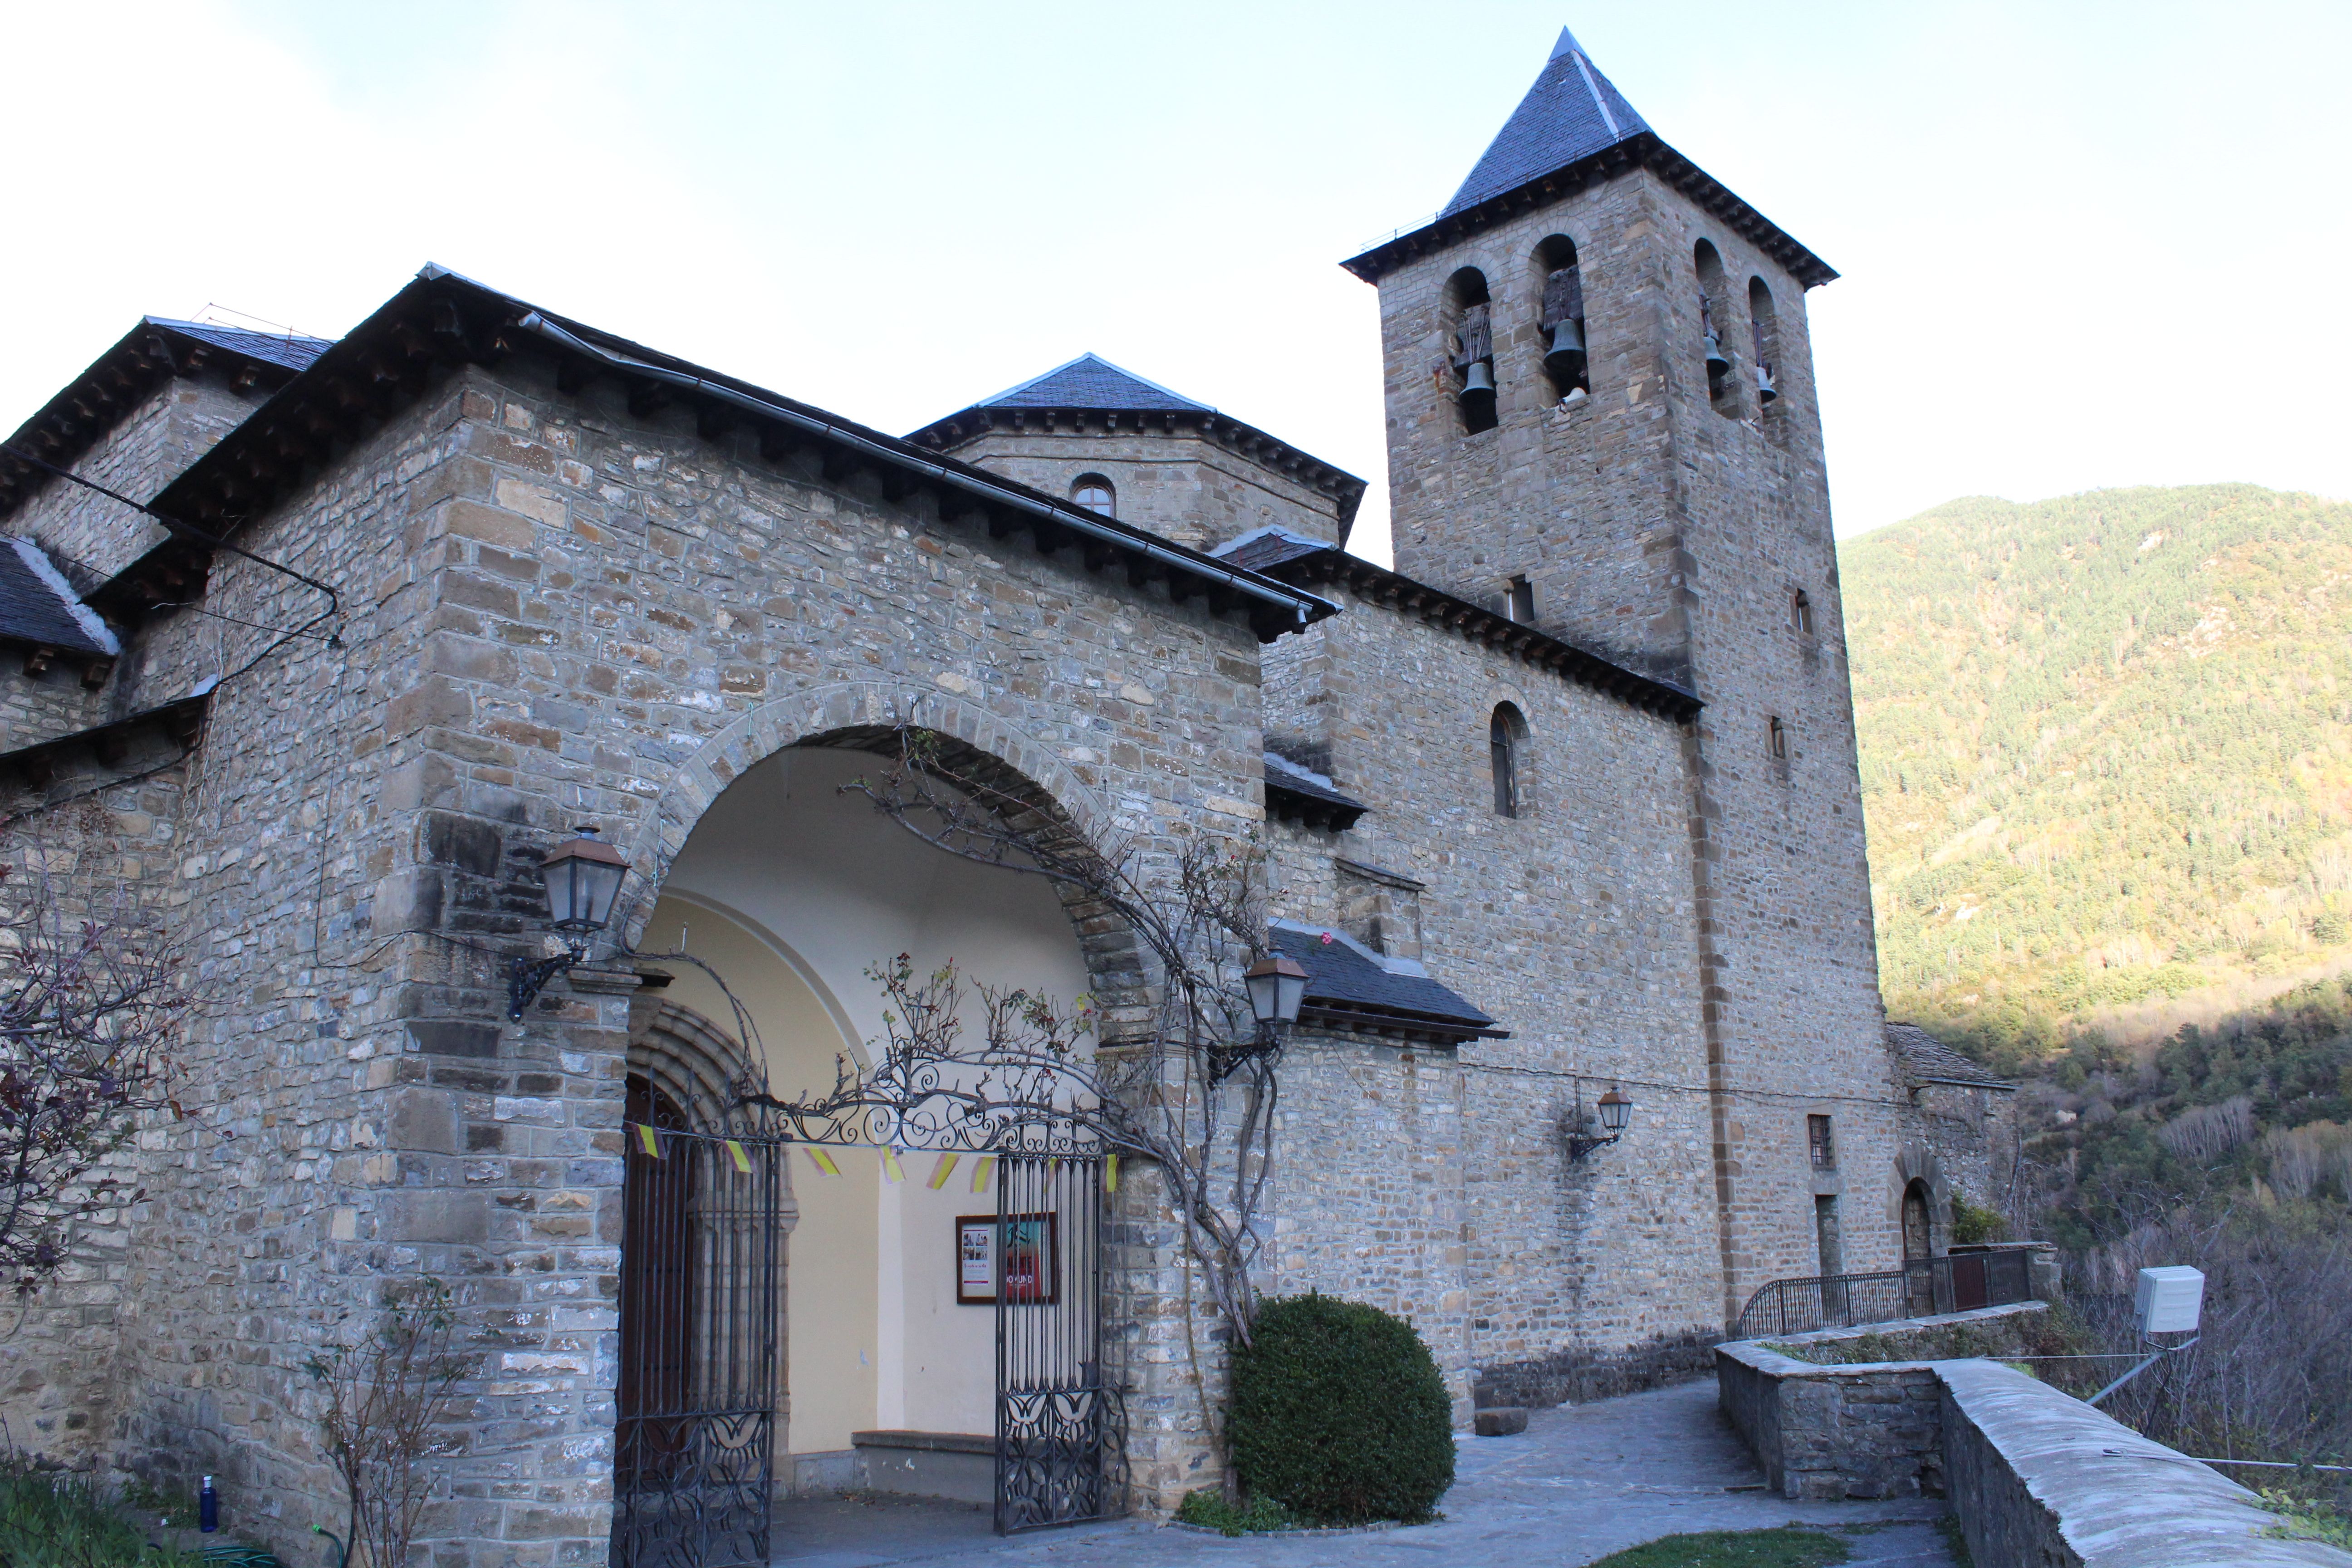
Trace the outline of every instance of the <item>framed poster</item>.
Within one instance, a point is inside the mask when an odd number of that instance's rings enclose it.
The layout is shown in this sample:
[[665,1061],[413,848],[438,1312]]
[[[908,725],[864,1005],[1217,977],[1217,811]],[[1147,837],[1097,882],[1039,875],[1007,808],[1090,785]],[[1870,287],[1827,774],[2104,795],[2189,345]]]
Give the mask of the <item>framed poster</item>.
[[959,1216],[956,1225],[958,1305],[993,1305],[1001,1296],[1006,1302],[1050,1305],[1058,1301],[1058,1250],[1057,1216],[1048,1211],[1000,1217],[992,1215]]

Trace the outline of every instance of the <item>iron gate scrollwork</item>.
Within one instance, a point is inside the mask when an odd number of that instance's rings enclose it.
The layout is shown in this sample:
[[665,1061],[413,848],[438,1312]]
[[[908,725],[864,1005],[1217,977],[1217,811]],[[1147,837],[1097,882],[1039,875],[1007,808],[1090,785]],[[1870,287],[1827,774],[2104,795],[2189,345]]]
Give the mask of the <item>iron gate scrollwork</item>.
[[1116,1167],[1095,1153],[1003,1155],[997,1182],[995,1526],[1000,1534],[1106,1518],[1125,1511],[1124,1401],[1105,1373],[1103,1288],[1107,1187]]
[[615,1441],[613,1559],[616,1568],[764,1568],[771,1559],[770,1512],[775,1482],[785,1145],[776,1141],[689,1131],[669,1097],[637,1077],[629,1085]]

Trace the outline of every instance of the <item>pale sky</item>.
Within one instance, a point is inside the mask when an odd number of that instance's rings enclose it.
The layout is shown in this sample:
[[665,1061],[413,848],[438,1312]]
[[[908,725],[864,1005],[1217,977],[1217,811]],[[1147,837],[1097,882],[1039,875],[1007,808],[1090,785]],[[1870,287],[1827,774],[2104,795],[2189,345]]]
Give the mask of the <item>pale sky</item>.
[[1336,266],[1367,239],[1442,205],[1531,82],[1564,22],[1659,133],[1845,274],[1810,296],[1840,532],[1852,534],[1965,493],[2029,499],[2100,486],[2233,479],[2352,496],[2352,455],[2326,379],[2346,374],[2341,276],[2352,249],[2352,4],[1585,4],[1052,5],[179,3],[152,6],[6,1],[0,135],[16,153],[0,276],[18,318],[0,363],[0,430],[12,427],[145,313],[188,316],[211,304],[331,336],[362,317],[426,261],[896,433],[1090,350],[1371,479],[1359,549],[1387,555],[1375,295]]

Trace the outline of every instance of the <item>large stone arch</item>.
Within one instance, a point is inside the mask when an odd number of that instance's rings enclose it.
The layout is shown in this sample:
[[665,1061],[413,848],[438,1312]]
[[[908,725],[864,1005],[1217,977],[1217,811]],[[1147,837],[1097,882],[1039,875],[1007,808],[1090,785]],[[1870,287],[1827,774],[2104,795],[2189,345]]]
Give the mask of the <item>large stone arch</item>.
[[[787,748],[801,747],[883,750],[902,725],[936,736],[948,763],[1021,803],[1034,816],[1015,825],[1033,831],[1065,835],[1097,847],[1112,841],[1116,826],[1105,801],[1050,746],[997,714],[948,692],[900,682],[839,682],[778,699],[746,712],[707,742],[675,772],[623,848],[633,868],[626,910],[614,920],[614,937],[632,951],[643,936],[668,872],[703,816],[744,772]],[[1056,887],[1088,975],[1089,989],[1108,1044],[1148,1014],[1149,977],[1132,931],[1071,889]]]

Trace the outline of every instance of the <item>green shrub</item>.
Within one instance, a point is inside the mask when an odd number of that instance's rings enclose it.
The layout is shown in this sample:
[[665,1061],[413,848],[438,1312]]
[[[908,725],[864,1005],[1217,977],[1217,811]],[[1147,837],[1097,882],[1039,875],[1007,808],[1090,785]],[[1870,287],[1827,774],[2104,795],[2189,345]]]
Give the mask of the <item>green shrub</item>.
[[1253,1331],[1253,1343],[1234,1357],[1231,1431],[1234,1459],[1244,1487],[1318,1523],[1355,1524],[1375,1520],[1425,1521],[1453,1481],[1455,1455],[1448,1396],[1431,1353],[1410,1324],[1374,1308],[1312,1294],[1264,1302]]
[[1976,1205],[1956,1194],[1952,1201],[1952,1241],[1964,1245],[2003,1241],[2007,1239],[2007,1225],[2003,1217],[1995,1211]]
[[1182,1523],[1213,1529],[1231,1538],[1249,1533],[1297,1529],[1309,1524],[1269,1497],[1255,1497],[1238,1508],[1226,1500],[1221,1490],[1195,1489],[1187,1493],[1176,1511],[1176,1519]]
[[194,1568],[197,1560],[190,1554],[147,1547],[144,1532],[133,1526],[87,1475],[48,1468],[23,1457],[0,1457],[0,1563],[11,1568]]

